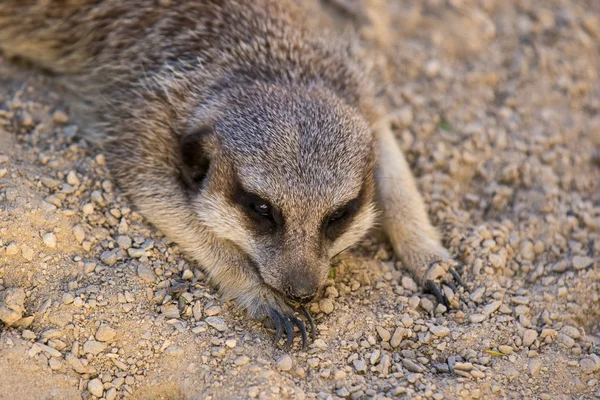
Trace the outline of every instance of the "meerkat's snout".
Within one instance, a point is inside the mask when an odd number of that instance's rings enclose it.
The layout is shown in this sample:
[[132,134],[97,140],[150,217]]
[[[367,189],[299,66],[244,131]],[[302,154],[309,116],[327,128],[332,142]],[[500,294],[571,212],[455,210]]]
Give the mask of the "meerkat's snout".
[[320,287],[320,283],[318,279],[310,274],[299,275],[293,274],[289,274],[285,279],[284,289],[285,291],[285,295],[294,302],[302,304],[310,303],[317,295]]

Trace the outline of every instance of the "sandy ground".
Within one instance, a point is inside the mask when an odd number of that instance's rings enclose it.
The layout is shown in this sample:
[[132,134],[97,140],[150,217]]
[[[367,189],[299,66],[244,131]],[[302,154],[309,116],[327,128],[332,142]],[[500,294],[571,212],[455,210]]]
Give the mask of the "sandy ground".
[[218,298],[199,269],[182,258],[175,247],[138,215],[112,184],[101,153],[81,138],[83,129],[51,77],[0,60],[0,321],[0,399],[123,399],[259,398],[264,399],[408,398],[423,399],[587,399],[600,398],[600,40],[600,3],[595,0],[478,0],[347,0],[329,1],[323,11],[317,1],[309,2],[318,15],[340,30],[350,24],[360,29],[381,85],[380,96],[419,182],[434,221],[442,230],[445,244],[464,267],[462,275],[471,290],[455,294],[446,287],[455,307],[447,311],[403,273],[384,240],[376,233],[337,263],[325,298],[311,306],[320,334],[305,352],[272,345],[270,332]]

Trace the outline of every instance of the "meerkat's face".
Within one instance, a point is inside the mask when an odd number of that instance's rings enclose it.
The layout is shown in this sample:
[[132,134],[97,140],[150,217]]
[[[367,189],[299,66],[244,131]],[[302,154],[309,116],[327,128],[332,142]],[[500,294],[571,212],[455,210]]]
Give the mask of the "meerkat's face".
[[[360,240],[373,223],[375,214],[373,202],[374,190],[374,155],[372,134],[363,120],[355,111],[327,93],[316,90],[300,93],[280,88],[262,87],[253,92],[248,90],[233,101],[230,107],[208,131],[199,135],[207,140],[210,156],[203,156],[206,152],[200,151],[195,136],[183,146],[185,164],[192,166],[191,180],[201,181],[201,185],[192,194],[197,213],[208,228],[219,238],[233,243],[245,252],[263,281],[274,290],[294,302],[305,303],[313,299],[328,277],[331,258]],[[202,177],[194,176],[194,165],[199,166]]]

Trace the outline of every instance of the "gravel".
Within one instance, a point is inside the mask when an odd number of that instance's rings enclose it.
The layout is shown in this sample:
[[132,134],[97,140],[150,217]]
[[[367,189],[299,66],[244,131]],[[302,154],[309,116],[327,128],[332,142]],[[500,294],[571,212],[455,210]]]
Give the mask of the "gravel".
[[[187,260],[174,244],[148,224],[113,183],[100,150],[80,137],[86,132],[77,112],[35,72],[24,74],[0,60],[0,125],[0,371],[0,391],[21,398],[42,398],[49,393],[58,398],[237,398],[359,399],[554,398],[600,398],[599,326],[600,172],[598,53],[600,10],[594,2],[528,1],[489,2],[455,1],[394,2],[393,8],[379,8],[391,1],[331,1],[337,28],[353,23],[365,39],[367,55],[378,81],[378,97],[410,164],[433,219],[469,290],[441,284],[452,306],[443,306],[404,270],[386,242],[370,234],[359,247],[340,255],[320,299],[309,306],[317,327],[317,339],[302,351],[297,337],[292,348],[272,343],[274,331],[248,319],[234,304],[220,299],[200,268]],[[447,282],[446,263],[438,263],[429,274]]]

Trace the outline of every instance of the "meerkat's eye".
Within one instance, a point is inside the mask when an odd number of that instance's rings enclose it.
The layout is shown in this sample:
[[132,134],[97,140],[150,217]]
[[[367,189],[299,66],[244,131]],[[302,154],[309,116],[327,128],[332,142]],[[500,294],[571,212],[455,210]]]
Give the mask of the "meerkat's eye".
[[328,223],[331,224],[342,220],[346,218],[349,214],[347,209],[343,208],[339,209],[333,213],[329,216]]
[[273,219],[272,208],[269,203],[263,202],[259,202],[257,203],[251,203],[250,206],[253,212],[262,217]]
[[352,200],[332,213],[324,220],[323,231],[327,237],[333,240],[343,233],[352,218],[357,212],[360,205],[360,201],[359,198]]
[[283,221],[281,214],[278,208],[272,206],[270,202],[255,194],[245,193],[241,197],[241,201],[247,211],[247,214],[253,219],[262,225],[269,226],[281,225]]

